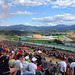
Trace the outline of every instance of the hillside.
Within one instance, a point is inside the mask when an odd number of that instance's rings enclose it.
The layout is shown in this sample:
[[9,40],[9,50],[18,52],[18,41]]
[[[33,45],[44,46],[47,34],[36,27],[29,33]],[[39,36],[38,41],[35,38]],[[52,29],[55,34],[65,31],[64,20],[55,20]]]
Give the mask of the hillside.
[[62,32],[75,31],[75,25],[67,26],[68,25],[64,25],[50,26],[39,26],[41,27],[34,26],[30,26],[19,24],[21,25],[8,26],[0,26],[0,31],[4,31],[9,30],[9,31],[14,30],[23,31],[36,32],[40,32],[38,31],[43,32]]

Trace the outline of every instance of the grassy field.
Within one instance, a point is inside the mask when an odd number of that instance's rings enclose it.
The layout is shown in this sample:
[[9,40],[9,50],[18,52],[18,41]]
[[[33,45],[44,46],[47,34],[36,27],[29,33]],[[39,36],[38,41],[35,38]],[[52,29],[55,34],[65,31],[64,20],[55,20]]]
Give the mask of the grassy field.
[[[40,40],[42,39],[38,40],[34,40],[34,38],[30,38],[30,39],[24,41],[29,42],[33,42],[34,41],[36,43],[49,44],[50,45],[49,41],[47,40]],[[10,36],[0,35],[0,38],[1,40],[6,39],[13,40],[17,40],[20,39],[16,36]],[[59,38],[64,40],[65,38],[64,37],[60,35],[59,37],[58,35]],[[56,45],[58,45],[56,43],[52,42],[51,43],[51,44]],[[68,47],[70,46],[64,45],[62,45]],[[73,42],[74,44],[75,42],[75,41]],[[28,37],[23,37],[26,38]],[[48,38],[47,37],[47,39],[48,39]],[[59,46],[60,46],[60,45],[59,44]]]
[[[60,46],[69,47],[71,46],[65,45],[58,44],[56,43],[51,41],[51,42],[50,44],[48,40],[34,40],[30,39],[28,40],[24,40],[27,42],[31,42],[43,44],[54,45],[58,46],[59,45]],[[75,48],[74,46],[73,48]]]
[[75,41],[70,42],[73,43],[75,44]]
[[14,36],[5,36],[6,39],[13,40],[18,40],[18,37]]
[[64,40],[66,39],[61,35],[57,37],[59,38],[57,39]]
[[12,36],[0,35],[0,39],[2,40],[5,39],[14,40],[18,40],[18,37],[16,36]]
[[0,40],[1,42],[4,38],[5,40],[5,36],[1,35],[0,36]]

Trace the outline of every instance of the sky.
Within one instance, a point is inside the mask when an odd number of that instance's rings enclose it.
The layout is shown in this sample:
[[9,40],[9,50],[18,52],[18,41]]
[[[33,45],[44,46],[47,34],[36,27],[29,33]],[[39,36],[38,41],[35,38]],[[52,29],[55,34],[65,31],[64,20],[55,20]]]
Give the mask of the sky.
[[17,25],[21,24],[35,26],[55,26],[59,24],[61,25],[62,24],[67,25],[71,25],[75,24],[75,0],[0,0],[0,26],[4,26]]

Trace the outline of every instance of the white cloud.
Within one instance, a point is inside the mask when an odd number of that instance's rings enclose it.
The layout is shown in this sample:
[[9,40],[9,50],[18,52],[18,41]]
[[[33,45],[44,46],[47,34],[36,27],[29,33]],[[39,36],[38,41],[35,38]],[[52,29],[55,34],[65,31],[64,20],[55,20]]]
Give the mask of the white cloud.
[[18,11],[13,13],[8,13],[6,14],[13,15],[22,15],[20,14],[25,15],[31,15],[35,13],[24,11],[25,12]]
[[29,23],[24,23],[24,25],[31,26],[33,25]]
[[0,15],[0,20],[6,18],[8,17],[4,15]]
[[46,6],[51,5],[53,9],[54,8],[62,8],[71,7],[75,7],[75,0],[58,0],[54,1],[50,0],[0,0],[1,9],[2,8],[8,8],[12,6],[20,5],[25,6],[33,6],[31,7],[43,5]]
[[[17,12],[11,13],[5,12],[1,15],[0,16],[0,20],[5,19],[13,15],[30,15],[35,14],[35,13],[24,11],[25,12],[18,11]],[[0,22],[1,24],[1,20]]]
[[33,21],[45,23],[56,22],[60,22],[71,21],[75,21],[75,15],[68,14],[65,14],[61,15],[56,15],[52,17],[48,17],[40,18],[32,18]]
[[6,19],[8,17],[4,15],[0,15],[0,25],[2,23],[2,19]]
[[52,1],[51,4],[53,5],[52,8],[62,8],[71,7],[75,7],[75,0],[55,0],[57,1]]
[[4,14],[8,12],[9,12],[10,6],[11,6],[11,2],[8,1],[10,0],[0,0],[0,12]]
[[0,0],[0,5],[4,4],[4,1],[2,0]]
[[58,24],[52,23],[47,23],[46,26],[56,26]]
[[53,9],[54,8],[62,8],[71,7],[75,7],[75,0],[58,0],[54,1],[50,0],[0,0],[0,5],[1,9],[6,9],[4,10],[11,8],[9,7],[18,5],[27,6],[31,6],[31,7],[44,5],[45,6],[51,5]]
[[13,3],[11,4],[19,5],[28,6],[32,6],[32,7],[36,6],[45,5],[45,6],[52,5],[52,8],[62,8],[71,7],[75,7],[75,0],[58,0],[54,1],[50,0],[15,0],[11,2]]
[[21,4],[19,5],[28,6],[35,6],[46,5],[50,4],[51,0],[15,0],[11,3],[18,5]]
[[1,25],[0,26],[10,26],[19,25],[23,24],[21,25],[32,26],[32,24],[28,23],[23,23],[25,24],[21,23],[16,23],[18,24],[13,24]]

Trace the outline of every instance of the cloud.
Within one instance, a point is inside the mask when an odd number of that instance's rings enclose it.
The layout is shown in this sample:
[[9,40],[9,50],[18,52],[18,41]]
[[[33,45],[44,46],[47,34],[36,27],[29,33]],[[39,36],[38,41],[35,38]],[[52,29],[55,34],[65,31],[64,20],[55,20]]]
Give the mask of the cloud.
[[57,1],[49,0],[16,0],[12,1],[12,4],[16,5],[29,6],[33,6],[31,7],[43,5],[46,6],[51,5],[53,9],[54,8],[62,8],[71,7],[75,7],[75,0],[55,0]]
[[33,25],[29,23],[24,23],[24,25],[31,26]]
[[3,15],[0,15],[0,19],[5,18],[7,17]]
[[0,25],[2,22],[2,20],[7,18],[8,17],[4,15],[0,15]]
[[16,5],[29,6],[33,7],[38,6],[42,6],[40,5],[46,6],[50,6],[51,4],[52,8],[64,8],[71,7],[75,7],[75,0],[54,0],[56,1],[50,0],[0,0],[0,10],[4,10],[2,11],[6,10],[4,11],[8,10],[13,6],[17,7],[16,6]]
[[74,25],[75,23],[75,15],[69,14],[64,14],[62,15],[57,15],[48,17],[38,18],[32,18],[32,20],[39,23],[40,24],[41,22],[41,25],[52,26],[54,26],[58,24],[63,24],[70,25],[70,22],[72,25],[72,21]]
[[64,8],[71,7],[75,7],[75,0],[58,0],[54,1],[51,1],[52,7],[53,8]]
[[16,5],[20,5],[18,4],[25,6],[33,6],[31,7],[35,6],[46,5],[47,5],[52,1],[50,0],[14,0],[12,3]]
[[56,22],[62,22],[71,21],[75,21],[75,15],[68,14],[65,14],[61,15],[56,15],[52,17],[48,17],[40,18],[32,18],[33,21],[45,23]]
[[47,6],[51,5],[53,9],[54,8],[64,8],[71,7],[75,7],[75,0],[54,0],[56,1],[50,0],[0,0],[0,5],[2,9],[11,8],[9,7],[18,5],[27,6],[32,6],[30,7],[41,6],[42,5]]
[[56,26],[58,24],[52,23],[47,23],[46,26]]
[[8,1],[10,0],[0,0],[0,12],[4,14],[8,12],[9,12],[10,6],[11,6],[11,2]]
[[8,13],[6,14],[13,15],[31,15],[35,13],[24,11],[25,12],[18,11],[13,13]]
[[32,26],[32,24],[28,23],[23,23],[25,24],[21,23],[16,23],[18,24],[13,24],[1,25],[0,26],[9,26],[20,25]]
[[0,5],[4,4],[4,1],[2,0],[0,0]]

